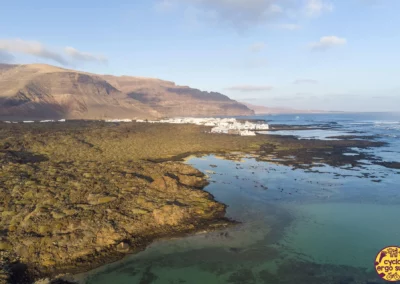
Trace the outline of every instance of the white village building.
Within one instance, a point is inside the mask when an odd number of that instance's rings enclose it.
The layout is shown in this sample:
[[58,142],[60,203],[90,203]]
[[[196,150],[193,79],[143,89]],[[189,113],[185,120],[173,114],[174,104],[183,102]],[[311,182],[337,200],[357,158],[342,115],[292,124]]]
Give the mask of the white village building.
[[164,119],[157,121],[152,121],[136,120],[136,122],[160,123],[181,124],[191,124],[207,126],[214,127],[211,129],[211,133],[230,134],[235,134],[243,136],[255,136],[257,130],[265,131],[269,129],[269,125],[265,123],[260,123],[247,121],[243,122],[238,121],[234,118],[192,118],[188,117],[186,118],[176,118]]

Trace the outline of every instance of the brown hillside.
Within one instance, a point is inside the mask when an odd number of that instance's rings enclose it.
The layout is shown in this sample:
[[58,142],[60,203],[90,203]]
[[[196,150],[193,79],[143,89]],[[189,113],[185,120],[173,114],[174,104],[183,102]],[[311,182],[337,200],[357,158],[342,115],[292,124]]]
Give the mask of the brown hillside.
[[126,117],[149,117],[158,116],[158,114],[143,104],[128,97],[115,88],[106,81],[97,76],[46,65],[15,65],[10,68],[2,68],[3,72],[0,73],[0,116],[34,117],[43,118],[56,118],[61,117],[79,119],[96,119]]
[[187,87],[176,86],[173,82],[169,82],[156,79],[124,76],[119,77],[107,75],[98,75],[41,64],[21,65],[14,65],[0,64],[0,117],[15,118],[58,118],[81,119],[133,118],[155,118],[169,116],[250,115],[254,113],[245,106],[219,93],[209,93]]
[[148,105],[158,112],[165,116],[226,116],[251,115],[255,113],[243,104],[237,102],[222,94],[214,92],[205,92],[185,86],[177,86],[175,83],[156,79],[124,76],[118,77],[107,75],[101,77],[115,87],[134,99],[139,101],[144,104]]

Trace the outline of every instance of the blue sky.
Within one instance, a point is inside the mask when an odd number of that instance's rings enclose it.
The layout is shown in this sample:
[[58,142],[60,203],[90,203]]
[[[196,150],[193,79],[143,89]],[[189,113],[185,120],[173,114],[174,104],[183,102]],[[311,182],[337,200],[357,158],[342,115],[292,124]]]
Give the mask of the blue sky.
[[219,91],[237,100],[273,107],[279,106],[308,109],[359,111],[400,111],[400,33],[399,0],[186,0],[84,1],[14,0],[1,2],[0,19],[0,62],[13,63],[45,63],[97,73],[107,74],[155,77],[209,91]]

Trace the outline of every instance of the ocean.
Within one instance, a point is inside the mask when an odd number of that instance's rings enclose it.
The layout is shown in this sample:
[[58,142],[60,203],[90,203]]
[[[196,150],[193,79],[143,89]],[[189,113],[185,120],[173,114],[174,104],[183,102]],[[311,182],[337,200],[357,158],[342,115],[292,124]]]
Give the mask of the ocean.
[[[149,246],[145,251],[79,276],[82,282],[91,284],[154,283],[200,283],[271,283],[305,284],[314,283],[383,283],[375,271],[374,262],[376,256],[381,249],[388,246],[400,246],[400,228],[397,223],[400,212],[400,170],[388,168],[364,160],[362,166],[352,167],[333,167],[326,165],[317,169],[296,169],[275,163],[263,162],[247,157],[240,161],[225,160],[217,156],[191,157],[187,162],[209,175],[210,185],[204,189],[214,195],[217,200],[228,205],[227,216],[242,223],[236,226],[222,231],[198,234],[184,238],[159,241]],[[306,125],[317,125],[334,126],[330,129],[316,130],[280,131],[272,134],[295,135],[302,139],[327,139],[331,136],[343,135],[378,136],[376,141],[388,142],[388,146],[358,151],[365,151],[387,162],[400,162],[400,114],[373,113],[353,114],[302,114],[258,116],[254,118],[267,120],[271,124]]]

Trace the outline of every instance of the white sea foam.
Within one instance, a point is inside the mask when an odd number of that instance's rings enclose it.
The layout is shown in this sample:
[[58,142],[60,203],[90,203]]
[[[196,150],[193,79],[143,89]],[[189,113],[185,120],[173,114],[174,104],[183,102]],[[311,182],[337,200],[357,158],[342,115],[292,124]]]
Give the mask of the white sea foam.
[[400,124],[400,122],[398,121],[374,121],[375,124]]
[[366,125],[373,124],[373,122],[354,122],[350,123],[347,124],[351,125]]
[[373,126],[375,127],[373,128],[376,128],[388,130],[400,130],[400,124],[377,124]]

